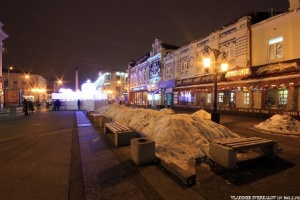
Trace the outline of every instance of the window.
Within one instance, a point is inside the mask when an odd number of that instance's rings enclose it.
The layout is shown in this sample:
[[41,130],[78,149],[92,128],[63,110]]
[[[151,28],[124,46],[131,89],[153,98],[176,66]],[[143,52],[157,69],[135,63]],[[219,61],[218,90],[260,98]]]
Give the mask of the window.
[[13,81],[13,88],[16,89],[18,88],[18,81]]
[[244,92],[244,104],[249,104],[250,99],[249,98],[249,92]]
[[288,90],[279,90],[279,104],[282,105],[286,105],[287,103]]
[[230,102],[234,102],[234,93],[232,91],[230,94]]
[[279,37],[277,37],[269,40],[269,59],[274,59],[281,58],[283,55],[282,49],[283,37],[281,36]]
[[230,45],[229,54],[229,59],[234,59],[235,57],[235,48],[234,44],[232,44]]
[[8,86],[8,81],[6,81],[8,80],[4,81],[4,88],[7,88]]
[[105,78],[106,81],[111,81],[111,74],[110,73],[106,73]]
[[219,103],[223,103],[224,101],[224,93],[222,92],[223,93],[219,93],[218,96],[218,101]]
[[211,96],[212,96],[210,92],[207,97],[207,103],[211,103]]

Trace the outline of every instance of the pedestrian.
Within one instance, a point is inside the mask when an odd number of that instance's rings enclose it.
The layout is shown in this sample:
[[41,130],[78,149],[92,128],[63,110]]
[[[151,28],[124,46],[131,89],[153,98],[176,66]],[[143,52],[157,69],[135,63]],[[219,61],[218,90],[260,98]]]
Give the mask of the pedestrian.
[[24,99],[23,104],[23,111],[25,116],[29,115],[28,114],[28,103],[26,99]]
[[79,111],[81,107],[81,103],[79,99],[77,101],[78,109]]
[[34,103],[30,100],[28,101],[27,102],[30,114],[31,113],[33,113],[34,109],[35,111],[33,104]]
[[53,110],[60,110],[61,102],[58,98],[56,101],[55,99],[54,105],[55,109]]

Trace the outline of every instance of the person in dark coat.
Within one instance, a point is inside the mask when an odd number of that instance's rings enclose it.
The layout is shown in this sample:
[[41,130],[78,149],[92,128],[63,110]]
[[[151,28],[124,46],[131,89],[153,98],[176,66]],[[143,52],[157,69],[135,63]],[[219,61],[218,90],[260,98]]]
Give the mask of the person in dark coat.
[[27,101],[30,114],[31,112],[32,114],[35,109],[34,108],[33,102],[29,100],[30,101]]
[[55,99],[54,105],[55,109],[53,110],[59,110],[61,105],[61,102],[58,98],[56,101]]
[[24,99],[23,104],[23,111],[26,117],[28,114],[28,103],[26,99]]
[[81,103],[79,99],[77,101],[78,109],[79,111],[81,107]]

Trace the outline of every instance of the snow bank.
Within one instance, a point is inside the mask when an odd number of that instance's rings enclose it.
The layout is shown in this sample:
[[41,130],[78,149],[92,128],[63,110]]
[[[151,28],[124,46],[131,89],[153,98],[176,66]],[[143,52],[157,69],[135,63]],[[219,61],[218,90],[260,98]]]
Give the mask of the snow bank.
[[196,115],[205,119],[211,120],[211,114],[207,112],[206,111],[201,109],[202,110],[200,110],[192,114],[195,115]]
[[257,125],[255,125],[255,128],[262,130],[271,132],[287,134],[296,135],[300,135],[300,122],[292,117],[288,115],[283,115],[277,114],[275,115],[263,122]]
[[164,108],[159,111],[165,114],[175,114],[174,110],[173,110],[169,108]]
[[206,119],[208,114],[203,114],[203,112],[194,114],[169,114],[171,109],[160,111],[138,108],[131,108],[116,104],[112,104],[107,106],[98,108],[95,111],[100,113],[132,129],[137,132],[148,136],[156,142],[156,156],[165,161],[166,162],[173,162],[183,169],[187,169],[187,162],[191,159],[204,156],[209,156],[208,151],[208,144],[215,139],[240,137],[240,136],[232,132],[223,126]]

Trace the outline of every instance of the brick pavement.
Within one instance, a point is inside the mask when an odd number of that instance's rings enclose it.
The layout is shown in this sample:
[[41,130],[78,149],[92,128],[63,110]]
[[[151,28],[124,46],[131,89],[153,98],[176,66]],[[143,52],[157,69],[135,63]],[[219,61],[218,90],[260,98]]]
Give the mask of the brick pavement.
[[[71,153],[70,157],[70,174],[66,175],[69,179],[68,199],[231,199],[231,196],[268,196],[273,195],[290,197],[300,195],[299,191],[300,181],[300,137],[285,136],[259,132],[249,128],[264,120],[261,119],[237,116],[221,115],[221,123],[234,132],[246,136],[256,136],[275,140],[279,142],[282,150],[277,159],[271,160],[264,158],[256,158],[250,159],[251,155],[242,162],[240,162],[239,167],[233,170],[226,170],[212,163],[204,163],[196,167],[197,179],[197,183],[193,186],[186,186],[159,165],[153,165],[137,167],[129,158],[129,147],[115,147],[109,137],[103,134],[103,131],[89,121],[84,113],[80,111],[40,112],[39,115],[47,117],[38,117],[39,119],[54,121],[60,115],[70,116],[70,119],[74,118],[74,125],[70,126],[69,134],[72,139],[69,148]],[[4,141],[1,137],[1,133],[11,126],[3,124],[17,120],[24,120],[25,117],[20,116],[16,117],[8,117],[0,113],[0,141]],[[37,117],[38,113],[34,113],[32,117]],[[40,124],[47,123],[40,120]],[[29,115],[28,121],[32,120]],[[0,181],[0,192],[2,185]],[[17,192],[25,192],[21,190]]]

